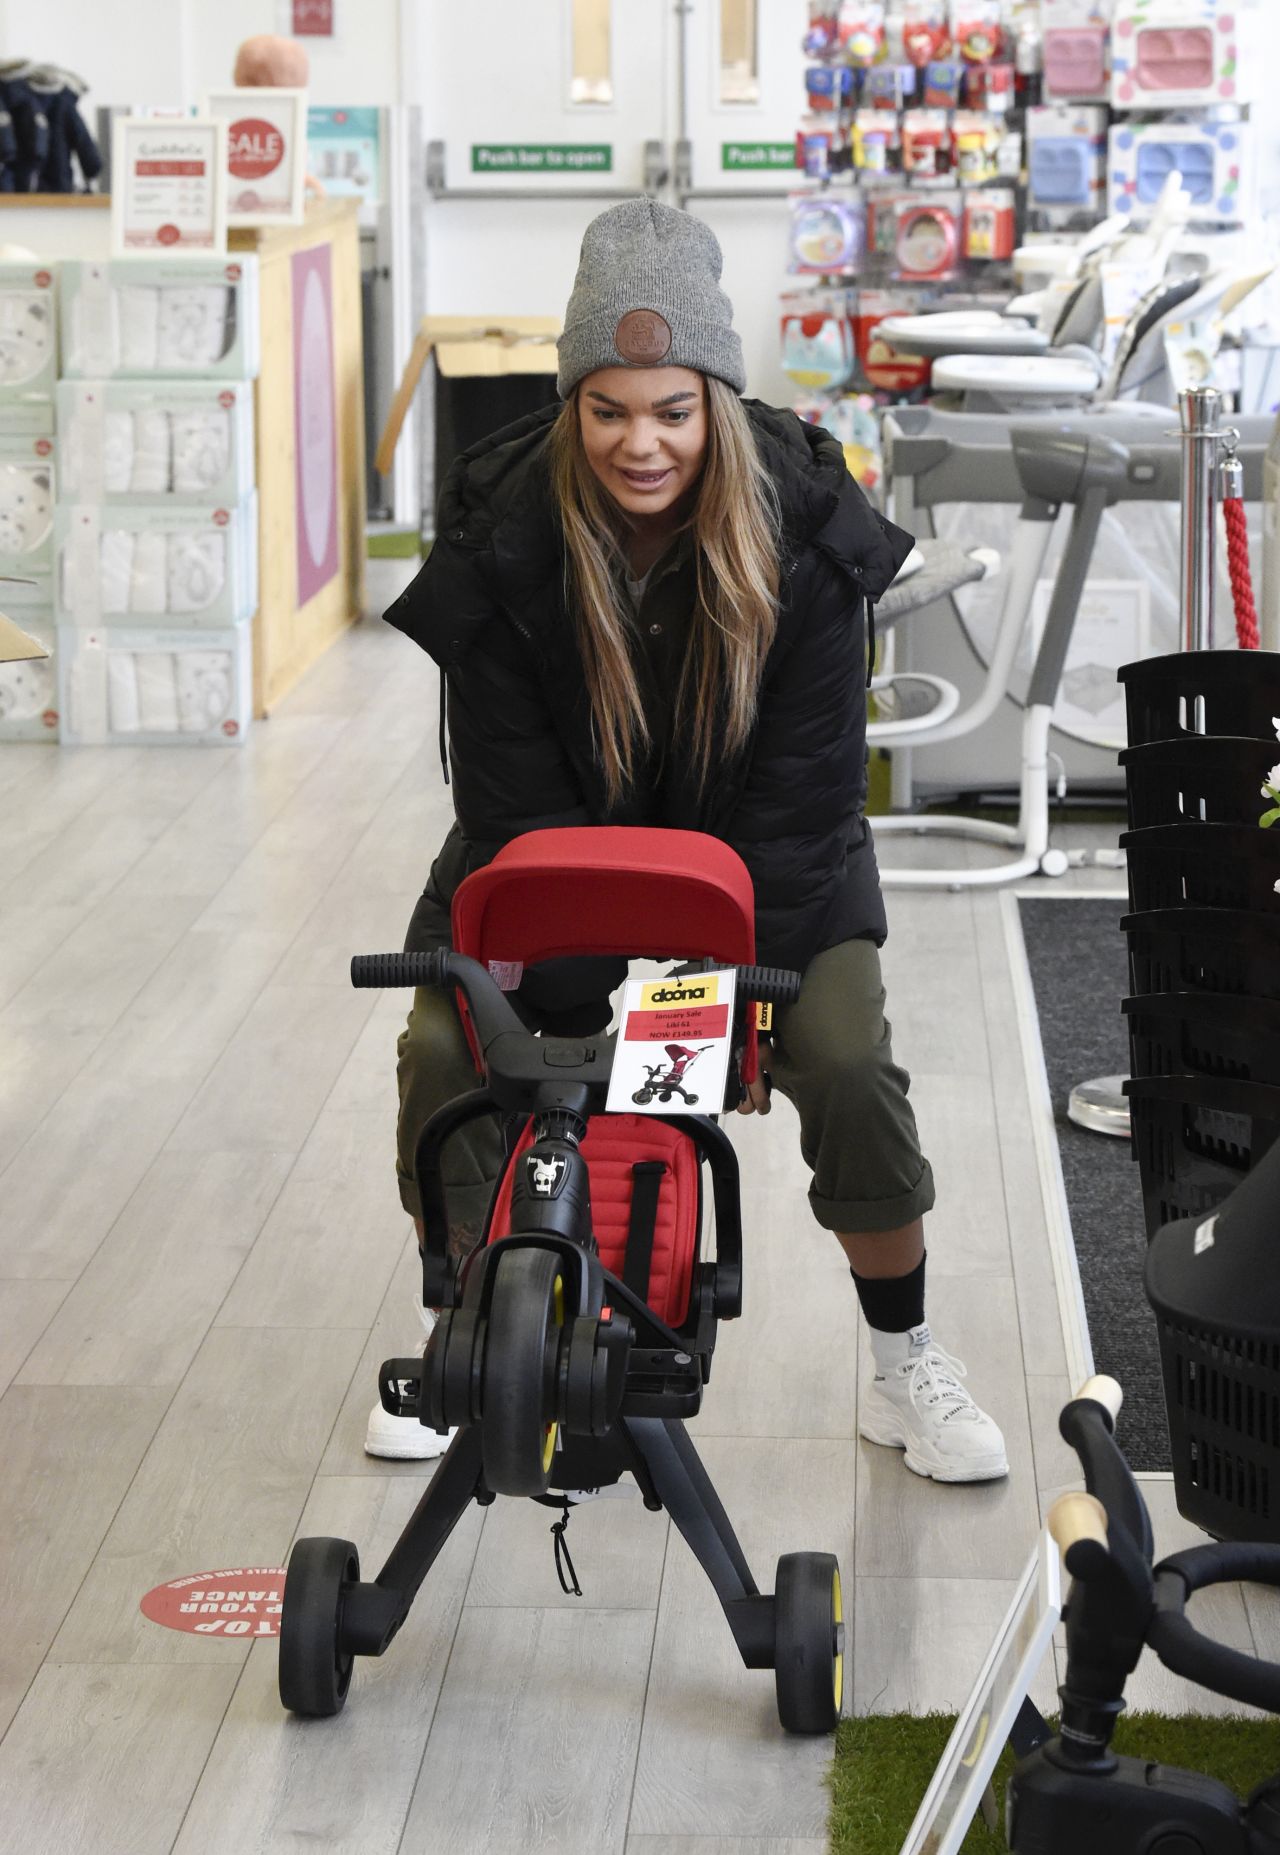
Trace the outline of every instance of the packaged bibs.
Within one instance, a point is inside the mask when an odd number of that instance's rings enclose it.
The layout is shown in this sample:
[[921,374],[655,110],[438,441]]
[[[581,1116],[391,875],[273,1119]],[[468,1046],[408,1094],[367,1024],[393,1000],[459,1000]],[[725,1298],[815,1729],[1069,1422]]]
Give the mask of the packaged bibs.
[[28,402],[11,402],[0,406],[0,574],[38,582],[35,587],[21,583],[5,587],[5,603],[13,605],[50,604],[48,577],[53,557],[54,468],[55,446],[51,403],[39,400]]
[[60,382],[57,399],[61,481],[63,499],[85,502],[171,498],[185,502],[235,504],[254,486],[252,387],[246,382],[114,381]]
[[57,742],[59,722],[56,665],[56,636],[52,613],[46,609],[38,607],[21,612],[22,629],[51,652],[48,658],[0,663],[0,742],[17,741]]
[[58,341],[53,270],[30,262],[1,262],[0,267],[0,403],[32,396],[51,397],[58,372]]
[[60,504],[55,513],[56,592],[59,623],[78,625],[160,622],[225,627],[252,615],[257,605],[257,501],[252,491],[239,505],[214,509],[152,503],[116,507],[78,504]]
[[62,264],[63,375],[70,378],[95,379],[117,375],[246,379],[257,377],[260,362],[257,259],[249,253],[233,257],[188,257],[161,259],[72,260]]
[[252,624],[247,620],[231,628],[215,630],[60,626],[58,630],[58,707],[64,741],[81,744],[180,744],[235,745],[245,738],[250,718],[252,673]]

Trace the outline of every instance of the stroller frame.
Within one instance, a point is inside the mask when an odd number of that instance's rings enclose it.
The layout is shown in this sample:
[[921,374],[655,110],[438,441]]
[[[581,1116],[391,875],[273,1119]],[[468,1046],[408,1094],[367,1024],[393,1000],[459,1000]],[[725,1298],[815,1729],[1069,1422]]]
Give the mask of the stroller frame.
[[[702,1167],[711,1175],[717,1256],[702,1259],[696,1237],[687,1312],[671,1327],[631,1285],[601,1263],[592,1234],[587,1161],[578,1149],[592,1116],[604,1114],[615,1039],[537,1038],[524,1028],[482,964],[466,955],[443,952],[353,960],[353,982],[452,985],[464,995],[468,1034],[481,1058],[486,1085],[441,1107],[421,1132],[414,1161],[425,1233],[422,1255],[424,1304],[441,1310],[424,1358],[389,1359],[378,1374],[383,1408],[457,1433],[386,1562],[372,1581],[361,1580],[355,1546],[342,1540],[299,1541],[289,1564],[281,1626],[281,1697],[293,1711],[316,1717],[337,1712],[345,1700],[355,1656],[386,1653],[439,1553],[471,1500],[486,1507],[500,1491],[548,1499],[548,1488],[601,1487],[631,1471],[649,1511],[666,1510],[707,1574],[746,1667],[775,1668],[780,1716],[791,1732],[830,1732],[840,1715],[843,1685],[843,1621],[837,1560],[830,1554],[790,1553],[780,1559],[776,1593],[761,1593],[720,1499],[683,1423],[700,1408],[719,1322],[741,1312],[742,1248],[737,1158],[725,1133],[706,1116],[647,1116],[692,1141],[698,1162],[697,1231],[702,1227]],[[594,874],[645,871],[662,852],[696,883],[737,884],[740,915],[745,871],[725,845],[696,833],[596,829],[534,833],[507,848],[549,874],[569,852],[584,853]],[[460,1263],[451,1258],[441,1160],[445,1143],[467,1123],[497,1112],[508,1130],[504,1180],[511,1180],[511,1231],[487,1240]],[[741,963],[740,1069],[754,1069],[754,1017],[747,1000],[793,998],[799,979]],[[522,1482],[530,1453],[513,1468],[501,1425],[539,1392],[534,1412],[549,1438],[540,1474]],[[549,1258],[558,1318],[544,1327],[522,1285],[533,1280],[538,1255]],[[524,1381],[490,1332],[511,1338],[515,1314],[534,1322]],[[455,940],[470,884],[501,885],[504,870],[493,865],[464,884],[455,907]],[[529,1118],[534,1143],[519,1149],[510,1134],[515,1117]],[[753,917],[747,912],[737,951],[751,958]],[[624,902],[617,933],[634,935],[637,917]],[[695,929],[681,945],[711,963]]]

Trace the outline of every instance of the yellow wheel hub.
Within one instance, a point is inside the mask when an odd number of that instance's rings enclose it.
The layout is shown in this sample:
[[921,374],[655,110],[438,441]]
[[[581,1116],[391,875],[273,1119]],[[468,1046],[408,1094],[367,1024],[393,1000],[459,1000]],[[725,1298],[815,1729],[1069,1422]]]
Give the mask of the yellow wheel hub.
[[[843,1696],[844,1657],[842,1648],[834,1654],[834,1694],[835,1710],[838,1717],[841,1713]],[[838,1568],[833,1572],[833,1611],[834,1627],[838,1630],[843,1623],[842,1608],[842,1593],[840,1576]]]

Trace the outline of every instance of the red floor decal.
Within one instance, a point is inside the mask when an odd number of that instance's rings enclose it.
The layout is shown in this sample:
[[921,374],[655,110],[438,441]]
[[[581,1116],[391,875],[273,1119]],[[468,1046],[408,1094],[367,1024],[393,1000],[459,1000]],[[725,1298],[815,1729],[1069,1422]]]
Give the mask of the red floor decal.
[[173,1630],[232,1638],[278,1637],[285,1575],[283,1568],[249,1568],[204,1572],[173,1580],[146,1593],[139,1607],[147,1619]]

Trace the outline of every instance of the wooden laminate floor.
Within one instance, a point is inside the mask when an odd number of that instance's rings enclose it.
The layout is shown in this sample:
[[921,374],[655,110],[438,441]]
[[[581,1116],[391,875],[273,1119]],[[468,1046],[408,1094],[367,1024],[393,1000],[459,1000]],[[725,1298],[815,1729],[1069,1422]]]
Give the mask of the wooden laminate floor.
[[[0,1842],[15,1855],[240,1855],[309,1849],[364,1855],[818,1855],[824,1846],[826,1745],[782,1736],[768,1674],[743,1671],[712,1595],[679,1537],[633,1497],[579,1509],[570,1534],[585,1596],[561,1596],[544,1509],[508,1501],[464,1517],[388,1657],[360,1664],[346,1712],[305,1726],[280,1712],[273,1646],[163,1631],[138,1613],[144,1591],[186,1572],[283,1563],[296,1534],[346,1535],[376,1567],[432,1468],[376,1462],[360,1449],[379,1358],[412,1344],[416,1255],[393,1183],[394,1044],[406,1001],[348,987],[350,952],[396,947],[451,809],[437,766],[434,670],[407,642],[375,620],[343,639],[241,751],[0,749],[0,1614]],[[854,1709],[954,1708],[963,1697],[1032,1546],[1046,1495],[1075,1476],[1053,1421],[1070,1384],[998,895],[896,894],[885,958],[891,1016],[940,1192],[929,1230],[930,1315],[941,1341],[968,1361],[974,1393],[1005,1427],[1013,1472],[999,1485],[948,1489],[914,1479],[895,1454],[856,1441],[857,1387],[870,1368],[842,1255],[809,1216],[792,1110],[733,1125],[748,1215],[746,1316],[722,1331],[715,1375],[693,1433],[765,1588],[779,1552],[812,1547],[838,1553],[851,1601]],[[1280,1611],[1230,1590],[1201,1602],[1201,1618],[1231,1643],[1280,1651]],[[1189,1538],[1165,1482],[1147,1486],[1164,1549]],[[1144,1668],[1133,1700],[1185,1705],[1174,1680]],[[882,849],[885,863],[939,854],[900,840]],[[402,567],[386,563],[377,593],[393,597]],[[1113,887],[1116,877],[1086,873],[1069,883]]]

